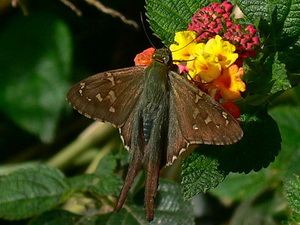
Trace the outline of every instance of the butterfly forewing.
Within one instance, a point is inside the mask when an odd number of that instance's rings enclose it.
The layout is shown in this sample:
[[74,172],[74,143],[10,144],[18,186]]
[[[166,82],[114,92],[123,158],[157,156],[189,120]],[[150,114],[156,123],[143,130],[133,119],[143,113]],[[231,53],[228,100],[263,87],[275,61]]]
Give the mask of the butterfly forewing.
[[121,69],[113,70],[97,74],[75,84],[67,94],[67,99],[75,109],[86,117],[105,122],[109,122],[117,127],[121,127],[125,122],[135,106],[143,89],[144,81],[144,72],[147,67],[141,66],[135,66]]
[[170,121],[169,144],[167,154],[167,163],[171,164],[176,157],[190,144],[200,144],[223,145],[233,144],[242,138],[243,132],[238,123],[232,116],[213,99],[182,76],[170,70],[169,74],[171,87],[170,96]]
[[225,145],[234,143],[241,139],[243,133],[238,123],[231,115],[209,96],[190,82],[184,77],[173,71],[170,51],[164,48],[157,50],[149,67],[140,66],[108,71],[94,75],[74,85],[67,95],[67,99],[75,109],[85,116],[97,120],[110,123],[119,128],[121,136],[126,147],[131,150],[131,159],[129,169],[119,198],[117,202],[115,210],[120,211],[135,177],[143,164],[146,170],[145,206],[148,221],[152,221],[154,214],[154,198],[156,194],[160,170],[165,164],[169,165],[191,144],[202,144]]

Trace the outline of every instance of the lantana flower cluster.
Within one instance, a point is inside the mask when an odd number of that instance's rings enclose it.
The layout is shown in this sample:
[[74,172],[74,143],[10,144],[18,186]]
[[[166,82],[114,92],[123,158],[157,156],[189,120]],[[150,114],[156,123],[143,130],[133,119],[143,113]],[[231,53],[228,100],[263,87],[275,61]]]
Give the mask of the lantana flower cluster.
[[217,35],[222,36],[223,40],[227,40],[236,47],[236,52],[239,56],[239,62],[243,61],[249,57],[255,57],[256,53],[254,47],[259,45],[259,38],[256,34],[256,30],[252,25],[248,25],[245,29],[239,24],[234,23],[234,22],[230,16],[232,11],[233,5],[225,0],[222,4],[216,3],[212,3],[208,6],[203,8],[192,17],[192,22],[188,25],[188,30],[192,31],[196,31],[198,35],[197,40],[201,42],[205,42],[209,39]]
[[[229,2],[225,1],[222,3],[212,3],[208,6],[203,8],[193,16],[192,21],[189,25],[187,30],[175,33],[174,42],[170,47],[174,63],[178,65],[180,73],[186,75],[188,79],[212,97],[231,113],[234,117],[238,118],[240,114],[239,109],[233,102],[241,97],[241,93],[246,90],[246,86],[242,79],[244,74],[243,61],[249,57],[254,57],[256,53],[255,47],[259,45],[259,38],[256,34],[256,30],[251,24],[245,28],[238,24],[235,24],[231,18],[231,11],[233,7]],[[150,48],[135,58],[136,65],[148,65],[140,63],[148,61],[139,59],[153,54],[154,49]]]

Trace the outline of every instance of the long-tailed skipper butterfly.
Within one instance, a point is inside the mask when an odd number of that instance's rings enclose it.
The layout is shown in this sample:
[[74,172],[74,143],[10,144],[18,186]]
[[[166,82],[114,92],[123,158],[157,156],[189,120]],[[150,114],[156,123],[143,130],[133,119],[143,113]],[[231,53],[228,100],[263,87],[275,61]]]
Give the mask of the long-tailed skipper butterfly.
[[191,144],[228,145],[238,141],[243,137],[243,132],[236,120],[213,99],[173,69],[171,53],[168,48],[157,49],[149,66],[137,66],[103,72],[87,78],[74,85],[67,95],[67,99],[76,110],[88,118],[109,123],[118,128],[125,147],[129,150],[131,157],[130,163],[126,178],[115,208],[116,212],[121,209],[136,175],[143,165],[146,171],[145,197],[144,201],[147,220],[151,221],[154,217],[154,200],[157,190],[160,169],[166,165],[171,165],[178,156]]

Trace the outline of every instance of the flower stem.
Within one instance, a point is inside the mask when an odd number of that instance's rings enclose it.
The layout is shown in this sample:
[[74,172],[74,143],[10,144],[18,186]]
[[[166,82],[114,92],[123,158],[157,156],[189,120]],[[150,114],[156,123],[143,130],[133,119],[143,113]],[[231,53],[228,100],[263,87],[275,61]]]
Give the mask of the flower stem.
[[81,134],[75,141],[71,143],[55,155],[46,162],[49,166],[55,167],[61,169],[65,168],[68,164],[70,162],[80,154],[88,148],[92,147],[95,144],[104,139],[111,134],[113,130],[111,126],[107,124],[97,122],[93,122],[89,127],[84,130]]

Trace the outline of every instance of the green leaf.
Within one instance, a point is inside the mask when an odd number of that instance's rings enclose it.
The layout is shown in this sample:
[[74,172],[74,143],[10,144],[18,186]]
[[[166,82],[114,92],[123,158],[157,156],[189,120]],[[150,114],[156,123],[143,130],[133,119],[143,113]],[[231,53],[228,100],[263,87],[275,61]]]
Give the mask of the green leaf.
[[85,191],[89,188],[88,187],[96,184],[99,182],[99,178],[97,175],[93,174],[83,174],[85,175],[80,175],[68,178],[66,178],[66,181],[72,189],[72,191]]
[[111,195],[118,195],[122,184],[121,180],[118,176],[113,173],[116,167],[116,160],[113,155],[109,154],[104,157],[100,161],[96,170],[94,174],[88,174],[76,176],[71,178],[67,178],[67,181],[74,191],[89,191],[96,195],[104,196]]
[[121,179],[117,176],[113,174],[112,174],[109,176],[100,177],[98,180],[98,182],[93,185],[90,185],[87,189],[95,194],[105,196],[109,195],[113,195],[117,196],[118,195],[122,185],[122,183]]
[[44,142],[50,142],[53,138],[55,129],[57,126],[60,112],[65,104],[65,94],[67,90],[71,66],[71,46],[70,33],[64,22],[60,20],[52,15],[44,14],[36,14],[32,13],[29,17],[20,16],[13,19],[1,33],[0,38],[0,73],[1,77],[0,88],[0,109],[19,126],[31,133],[37,136]]
[[164,44],[168,46],[174,42],[174,38],[175,32],[179,31],[186,30],[190,22],[193,15],[199,10],[204,7],[208,5],[212,1],[206,0],[176,0],[178,1],[168,0],[164,1],[158,0],[147,0],[146,5],[147,15],[150,26],[156,36],[161,39]]
[[293,212],[290,219],[288,221],[284,221],[283,224],[284,225],[292,225],[299,224],[300,222],[300,214]]
[[116,168],[117,164],[117,162],[115,158],[112,154],[107,154],[101,159],[96,169],[95,174],[99,175],[100,176],[110,176]]
[[[30,225],[73,225],[80,220],[81,216],[75,214],[64,210],[53,210],[48,212],[47,212],[40,215],[34,219],[28,224]],[[83,225],[83,223],[79,223],[82,225]],[[84,224],[87,225],[89,224]]]
[[275,215],[276,211],[276,206],[278,209],[278,205],[283,204],[283,203],[280,197],[274,197],[273,192],[265,192],[245,200],[236,208],[234,213],[230,221],[229,225],[257,225],[255,224],[264,225],[262,224],[269,225],[277,225],[281,223],[277,220]]
[[294,211],[299,214],[300,212],[300,177],[298,176],[294,176],[293,178],[285,181],[284,184],[285,190],[289,205],[292,209]]
[[0,218],[10,219],[18,219],[27,218],[39,214],[56,206],[64,200],[70,189],[68,185],[64,181],[64,175],[59,170],[46,166],[37,166],[33,167],[24,168],[0,177]]
[[278,124],[282,138],[282,150],[280,154],[278,159],[273,166],[276,169],[281,173],[283,179],[289,178],[295,174],[300,174],[300,169],[299,165],[300,157],[300,142],[299,144],[300,136],[300,110],[299,106],[295,107],[287,106],[278,106],[269,111],[274,118]]
[[[157,198],[156,199],[156,207],[154,220],[151,223],[151,225],[167,224],[178,225],[191,225],[195,224],[193,212],[190,201],[184,201],[182,197],[182,193],[180,189],[180,185],[174,183],[169,181],[164,180],[160,180]],[[107,225],[123,224],[138,225],[148,225],[149,223],[145,220],[145,216],[143,207],[140,207],[126,204],[120,212],[116,214],[113,214],[107,223]]]
[[[278,127],[274,119],[268,114],[266,109],[258,107],[241,107],[242,114],[240,118],[242,128],[244,132],[244,135],[241,141],[233,145],[224,146],[225,152],[224,150],[220,156],[220,163],[224,169],[228,170],[228,172],[242,172],[247,173],[252,170],[257,171],[268,166],[274,160],[281,148],[281,139]],[[216,146],[217,148],[222,146]]]
[[258,194],[264,188],[268,185],[271,181],[272,176],[270,176],[269,170],[264,169],[258,172],[253,172],[253,171],[246,175],[233,173],[229,174],[223,182],[218,185],[215,189],[210,190],[209,194],[210,193],[216,196],[220,199],[224,199],[231,202],[244,200]]
[[299,15],[300,11],[300,0],[281,0],[277,1],[269,0],[237,0],[236,2],[243,12],[251,22],[255,24],[260,20],[265,20],[267,25],[266,29],[260,29],[266,36],[270,36],[271,39],[281,33],[287,38],[294,38],[300,35],[300,19]]
[[[267,98],[267,95],[274,94],[280,91],[288,90],[292,87],[287,75],[286,64],[281,60],[288,57],[281,52],[277,52],[269,55],[265,60],[262,65],[256,65],[252,64],[252,71],[247,71],[246,78],[246,83],[248,84],[247,88],[247,92],[259,94],[263,97]],[[251,95],[253,96],[249,96],[250,99],[256,96]],[[249,101],[247,98],[243,101]],[[254,69],[254,67],[255,66],[258,68]]]
[[27,161],[27,162],[12,164],[4,164],[0,166],[0,175],[5,175],[9,173],[13,172],[22,168],[32,167],[33,166],[40,165],[40,162],[34,161]]
[[210,157],[208,156],[202,155],[198,152],[194,152],[193,154],[184,160],[182,167],[182,179],[181,183],[183,187],[184,198],[190,198],[198,194],[203,193],[212,188],[216,187],[226,176],[226,172],[219,169],[219,162],[217,158]]
[[116,175],[113,173],[116,167],[116,161],[115,157],[111,154],[107,155],[101,159],[95,172],[95,173],[99,178],[99,182],[95,185],[89,186],[89,190],[100,195],[118,195],[121,187],[122,183],[121,179]]
[[242,128],[244,132],[243,138],[235,144],[226,146],[212,146],[204,145],[197,148],[195,152],[186,159],[183,165],[182,171],[182,180],[184,187],[184,197],[191,197],[195,195],[206,191],[211,188],[215,187],[218,183],[222,181],[229,172],[249,173],[251,170],[258,171],[273,162],[281,147],[281,140],[279,131],[276,123],[264,110],[253,107],[249,107],[247,108],[242,108],[243,115],[239,118],[242,122]]
[[276,53],[272,66],[272,78],[271,82],[273,83],[270,93],[273,94],[279,91],[290,89],[291,87],[290,81],[287,78],[287,72],[285,68],[285,64],[280,62],[280,61],[278,58],[278,53]]
[[86,215],[80,215],[72,213],[68,211],[62,210],[52,210],[42,214],[30,221],[31,222],[27,225],[102,225],[106,224],[108,220],[112,213],[102,214],[98,214],[98,210],[93,214],[89,215],[87,212]]

